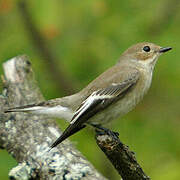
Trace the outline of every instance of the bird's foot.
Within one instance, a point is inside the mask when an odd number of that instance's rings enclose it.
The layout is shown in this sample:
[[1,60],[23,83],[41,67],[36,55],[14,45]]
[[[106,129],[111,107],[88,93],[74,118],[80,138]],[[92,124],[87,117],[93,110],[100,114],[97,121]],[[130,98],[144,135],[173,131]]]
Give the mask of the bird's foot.
[[106,135],[113,136],[114,138],[118,138],[119,137],[119,133],[117,132],[111,131],[110,129],[100,126],[102,125],[94,124],[90,124],[92,127],[97,128],[95,130],[98,136],[99,135],[103,135],[108,134]]

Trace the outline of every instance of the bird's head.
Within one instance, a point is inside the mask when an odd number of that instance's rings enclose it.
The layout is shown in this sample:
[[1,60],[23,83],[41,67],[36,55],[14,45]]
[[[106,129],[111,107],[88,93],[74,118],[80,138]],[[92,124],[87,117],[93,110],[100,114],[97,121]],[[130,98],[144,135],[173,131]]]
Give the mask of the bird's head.
[[161,47],[152,43],[144,42],[143,43],[139,43],[134,45],[129,48],[123,53],[122,58],[124,61],[128,61],[135,62],[135,63],[147,66],[154,66],[159,56],[164,53],[172,49],[171,47]]

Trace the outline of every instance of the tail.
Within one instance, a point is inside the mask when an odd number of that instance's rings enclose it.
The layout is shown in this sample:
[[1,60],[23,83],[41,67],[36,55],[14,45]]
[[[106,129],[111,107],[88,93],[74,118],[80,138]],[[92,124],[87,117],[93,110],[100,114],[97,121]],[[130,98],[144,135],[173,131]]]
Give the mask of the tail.
[[78,125],[74,126],[73,124],[70,124],[65,130],[62,134],[50,147],[51,149],[55,147],[63,141],[69,137],[82,129],[86,127],[86,125],[82,125],[76,126]]
[[33,105],[28,105],[24,106],[16,107],[5,110],[4,113],[17,112],[30,112],[37,111],[43,108],[40,106],[35,105],[37,104],[31,104]]
[[42,114],[43,115],[48,115],[49,117],[53,117],[65,119],[65,120],[69,121],[72,119],[74,112],[71,107],[71,105],[69,105],[67,97],[62,98],[54,99],[42,102],[37,104],[33,104],[17,107],[11,108],[4,111],[4,113],[17,112],[21,112],[30,113],[38,115]]

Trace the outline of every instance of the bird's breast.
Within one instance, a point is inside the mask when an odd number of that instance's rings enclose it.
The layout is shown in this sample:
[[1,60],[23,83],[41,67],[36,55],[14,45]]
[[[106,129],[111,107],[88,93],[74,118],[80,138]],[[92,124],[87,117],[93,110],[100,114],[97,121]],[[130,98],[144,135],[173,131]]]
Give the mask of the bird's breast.
[[148,74],[144,72],[143,71],[136,85],[132,88],[130,92],[129,92],[123,97],[113,104],[112,104],[104,110],[103,111],[98,113],[93,117],[89,120],[94,123],[101,124],[107,123],[114,119],[121,117],[126,114],[134,108],[142,99],[147,92],[151,84],[152,78],[152,73],[150,72],[148,72]]

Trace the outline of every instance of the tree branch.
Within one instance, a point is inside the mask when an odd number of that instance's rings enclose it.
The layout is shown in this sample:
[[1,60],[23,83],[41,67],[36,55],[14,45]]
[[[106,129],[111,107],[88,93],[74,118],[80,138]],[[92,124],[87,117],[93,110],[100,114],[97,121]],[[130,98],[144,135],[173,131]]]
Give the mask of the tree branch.
[[98,145],[105,154],[107,157],[111,162],[121,176],[123,180],[150,180],[150,178],[145,174],[140,166],[137,161],[135,157],[134,152],[130,151],[128,147],[120,141],[117,134],[112,132],[110,134],[104,131],[97,131],[96,136],[96,141]]
[[4,72],[5,74],[3,80],[4,88],[2,93],[0,96],[0,147],[6,149],[16,160],[19,164],[9,172],[10,179],[61,179],[65,180],[70,179],[95,179],[100,180],[105,178],[95,170],[93,166],[76,150],[68,140],[64,142],[59,146],[50,150],[49,146],[56,138],[60,136],[61,132],[54,120],[42,115],[37,116],[23,113],[12,113],[6,114],[2,112],[8,108],[27,104],[36,103],[42,101],[43,97],[35,81],[29,60],[26,56],[19,56],[8,61],[3,64]]
[[[19,164],[9,172],[9,177],[12,179],[64,179],[62,180],[71,179],[87,179],[100,180],[105,178],[95,170],[93,166],[72,146],[68,140],[64,141],[61,145],[51,150],[50,151],[49,146],[56,138],[60,136],[61,132],[56,124],[54,120],[42,115],[37,116],[23,113],[14,113],[4,114],[3,112],[8,108],[27,104],[36,103],[42,101],[43,97],[35,81],[29,60],[26,56],[20,56],[10,60],[3,64],[5,74],[3,80],[4,89],[0,98],[0,148],[4,148],[16,159]],[[128,147],[121,142],[115,133],[109,134],[111,133],[97,132],[96,139],[98,145],[117,170],[123,179],[124,180],[149,180],[150,178],[145,174],[140,166],[137,162],[133,152],[130,151]]]

